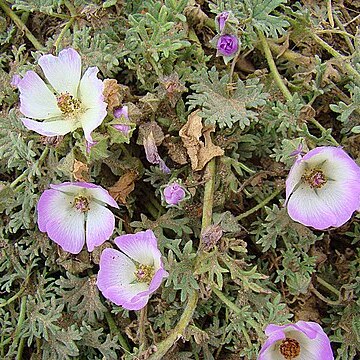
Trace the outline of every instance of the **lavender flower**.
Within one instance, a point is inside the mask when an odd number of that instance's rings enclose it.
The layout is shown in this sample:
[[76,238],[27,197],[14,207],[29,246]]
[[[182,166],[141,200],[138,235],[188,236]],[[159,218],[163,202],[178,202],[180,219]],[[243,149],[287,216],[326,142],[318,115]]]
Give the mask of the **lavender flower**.
[[115,219],[113,213],[105,206],[107,204],[113,207],[118,208],[117,204],[107,191],[101,187],[93,184],[82,182],[71,183],[71,181],[56,185],[50,185],[51,189],[44,191],[40,198],[37,206],[38,216],[38,224],[40,231],[47,232],[48,236],[64,250],[74,254],[80,253],[86,241],[88,251],[93,251],[94,247],[100,245],[112,235],[115,224]]
[[226,34],[225,35],[221,35],[218,40],[216,46],[218,51],[217,52],[217,56],[221,55],[227,57],[228,57],[232,56],[236,54],[239,48],[239,42],[238,38],[234,35]]
[[[127,107],[126,105],[121,108],[119,108],[114,111],[114,115],[116,119],[119,119],[124,118],[128,121],[129,120],[128,109],[128,105]],[[126,124],[116,124],[112,125],[115,129],[121,132],[127,137],[131,129],[131,126]]]
[[173,182],[165,187],[163,191],[164,198],[165,202],[169,205],[178,205],[186,196],[186,192],[184,188],[179,184],[177,182]]
[[120,236],[115,239],[115,243],[121,251],[107,248],[102,252],[100,260],[100,268],[97,279],[97,286],[106,298],[118,305],[130,310],[138,310],[142,308],[147,304],[150,295],[158,289],[164,277],[168,277],[168,273],[164,270],[161,258],[161,254],[157,246],[157,240],[151,229],[133,234],[129,234]]
[[147,160],[152,164],[159,164],[161,171],[167,174],[171,172],[169,168],[166,165],[164,161],[160,156],[158,152],[154,136],[152,131],[151,130],[143,140],[143,145],[144,147]]
[[265,330],[265,333],[268,337],[261,350],[258,357],[258,360],[333,360],[334,358],[329,339],[319,324],[312,322],[298,321],[297,323],[280,326],[272,324],[268,325]]
[[286,202],[289,215],[292,219],[301,223],[307,226],[311,226],[320,230],[332,227],[338,227],[344,224],[360,206],[360,168],[349,156],[345,151],[340,148],[334,147],[319,147],[310,151],[304,156],[299,155],[292,167],[286,182]]
[[[97,78],[98,67],[89,67],[81,78],[81,57],[74,49],[70,48],[61,51],[57,57],[50,54],[41,56],[38,62],[55,93],[49,87],[34,71],[27,71],[24,77],[17,84],[20,91],[20,111],[27,117],[21,119],[24,125],[29,129],[46,136],[53,136],[64,135],[82,126],[87,141],[92,144],[91,132],[101,124],[107,113],[103,95],[103,82]],[[35,120],[43,120],[42,123]]]
[[222,32],[229,17],[229,12],[227,11],[223,11],[223,12],[217,15],[215,19],[216,25],[218,26],[219,30],[219,32]]

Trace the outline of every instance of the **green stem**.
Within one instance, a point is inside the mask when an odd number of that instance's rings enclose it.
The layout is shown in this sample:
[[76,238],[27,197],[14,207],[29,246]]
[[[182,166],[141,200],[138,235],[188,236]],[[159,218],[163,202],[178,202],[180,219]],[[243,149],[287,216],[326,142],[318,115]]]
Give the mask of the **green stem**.
[[16,25],[25,35],[37,50],[44,50],[44,46],[39,42],[26,26],[22,21],[11,9],[5,2],[4,0],[0,0],[0,7],[2,8],[6,15],[10,17],[11,19]]
[[116,324],[110,312],[105,312],[105,317],[109,326],[110,332],[113,335],[117,335],[118,337],[119,342],[121,346],[124,351],[130,354],[130,350],[129,346],[127,342],[121,333]]
[[66,24],[61,31],[59,35],[54,43],[54,46],[56,50],[56,53],[58,53],[58,48],[61,41],[63,37],[67,30],[71,27],[75,20],[75,17],[72,17]]
[[[157,351],[148,358],[148,360],[161,360],[166,353],[183,334],[186,328],[190,322],[197,305],[198,299],[198,291],[193,290],[188,297],[188,301],[179,321],[175,327],[166,338],[157,345]],[[211,225],[212,219],[213,197],[215,185],[216,158],[214,158],[207,164],[206,171],[207,181],[205,185],[204,193],[202,222],[201,231],[202,231]],[[202,253],[198,254],[198,255],[194,270],[196,271],[197,264],[201,262]]]
[[187,304],[181,317],[179,321],[175,327],[165,339],[157,345],[157,351],[148,358],[148,360],[161,360],[166,353],[183,334],[184,330],[188,325],[191,320],[197,304],[198,298],[198,293],[194,290],[189,297]]
[[351,64],[346,61],[345,57],[338,52],[332,47],[313,32],[309,32],[310,35],[315,41],[317,43],[321,46],[327,51],[335,58],[343,61],[343,65],[349,74],[352,75],[357,82],[360,83],[360,73],[354,68],[353,68]]
[[236,217],[236,221],[237,219],[238,221],[246,217],[259,210],[263,207],[278,195],[282,192],[283,189],[281,188],[274,192],[262,201],[260,203],[244,213],[241,214]]
[[208,164],[206,170],[205,176],[209,177],[205,185],[204,194],[203,207],[202,222],[201,232],[203,232],[206,228],[210,226],[212,221],[213,199],[214,190],[215,186],[215,174],[216,162],[216,158],[212,158]]
[[70,1],[66,0],[64,0],[64,4],[68,9],[70,13],[71,17],[76,17],[77,15],[76,10],[74,6]]
[[[12,346],[12,347],[16,349],[17,348],[17,344],[19,340],[20,335],[23,323],[25,319],[26,311],[26,304],[27,296],[23,296],[21,300],[20,311],[17,326],[15,332],[14,340]],[[22,344],[21,338],[20,343],[20,345],[19,345],[16,357],[16,360],[21,360],[22,358],[22,352],[24,347],[24,343]],[[24,336],[23,339],[25,340]]]
[[331,292],[335,294],[338,297],[340,297],[341,294],[339,290],[338,290],[330,284],[318,276],[316,276],[316,281]]
[[[325,133],[327,131],[315,118],[311,118],[310,121],[313,124],[323,133]],[[336,146],[340,146],[340,145],[332,135],[329,135],[329,140]]]
[[267,61],[272,75],[275,81],[282,92],[287,101],[291,101],[292,99],[292,95],[284,83],[277,69],[275,62],[274,62],[270,48],[264,35],[261,31],[258,31],[258,35],[262,45],[265,55]]

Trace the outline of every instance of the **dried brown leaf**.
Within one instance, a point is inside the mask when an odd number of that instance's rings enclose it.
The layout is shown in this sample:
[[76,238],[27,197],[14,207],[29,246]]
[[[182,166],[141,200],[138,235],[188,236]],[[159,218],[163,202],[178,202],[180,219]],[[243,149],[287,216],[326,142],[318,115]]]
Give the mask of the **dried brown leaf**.
[[[179,134],[183,142],[191,161],[192,169],[196,171],[202,170],[207,163],[214,157],[224,155],[224,150],[213,144],[210,133],[214,131],[214,127],[212,126],[203,127],[202,118],[198,114],[200,110],[198,110],[191,113],[188,117],[187,123],[180,129]],[[199,139],[202,135],[204,136],[205,143]]]
[[103,81],[104,85],[104,91],[103,89],[104,101],[108,104],[108,108],[111,112],[114,108],[121,106],[120,105],[122,101],[122,97],[120,93],[120,86],[115,79],[106,79]]
[[138,172],[134,171],[135,170],[130,170],[120,177],[120,178],[113,186],[108,189],[110,194],[116,201],[120,201],[121,203],[125,205],[127,196],[134,190],[135,186],[135,182],[138,177]]
[[87,182],[90,180],[89,169],[87,165],[78,160],[74,159],[72,174],[74,176],[75,180],[80,181]]

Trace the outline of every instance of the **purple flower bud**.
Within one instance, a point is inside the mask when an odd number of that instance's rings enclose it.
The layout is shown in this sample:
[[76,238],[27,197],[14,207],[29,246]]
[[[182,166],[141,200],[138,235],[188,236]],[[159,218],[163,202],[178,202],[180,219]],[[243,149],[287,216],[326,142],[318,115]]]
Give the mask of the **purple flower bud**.
[[10,82],[11,86],[13,86],[15,88],[17,87],[21,80],[21,77],[17,74],[13,75],[13,76],[11,80],[11,84]]
[[219,29],[220,33],[223,29],[229,17],[229,12],[227,11],[225,11],[216,16],[216,23],[217,23],[219,27]]
[[221,35],[218,40],[217,45],[218,54],[229,57],[233,55],[237,52],[239,47],[239,43],[238,39],[235,35],[231,35],[227,34],[225,35]]
[[128,125],[124,124],[117,124],[112,126],[117,130],[121,132],[126,136],[128,135],[131,129],[132,128]]
[[129,119],[128,112],[128,105],[127,107],[126,105],[121,108],[116,109],[114,112],[114,117],[117,118],[121,118],[122,116],[126,118],[124,119]]
[[175,182],[166,186],[163,192],[165,200],[168,205],[177,205],[185,198],[186,194],[185,190],[182,186]]

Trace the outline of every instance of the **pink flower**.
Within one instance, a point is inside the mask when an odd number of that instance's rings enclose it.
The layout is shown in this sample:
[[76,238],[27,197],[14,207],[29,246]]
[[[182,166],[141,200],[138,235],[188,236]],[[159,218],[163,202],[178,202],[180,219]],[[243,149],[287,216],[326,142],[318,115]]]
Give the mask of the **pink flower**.
[[33,71],[27,71],[24,77],[16,82],[20,92],[20,110],[26,117],[21,119],[25,127],[45,136],[55,136],[64,135],[81,127],[88,142],[93,143],[91,132],[100,125],[107,114],[107,105],[104,101],[103,90],[103,82],[97,78],[98,67],[89,67],[81,78],[81,57],[74,49],[70,48],[61,51],[57,57],[50,54],[41,56],[38,62],[52,89]]
[[163,193],[165,201],[168,205],[177,205],[186,197],[186,193],[183,187],[179,184],[175,182],[168,185],[164,188]]
[[215,21],[218,27],[219,27],[219,31],[222,32],[223,28],[224,28],[227,21],[229,17],[229,12],[227,11],[223,11],[223,12],[217,15],[215,19]]
[[334,358],[329,339],[319,324],[312,322],[298,321],[297,323],[280,326],[271,324],[266,327],[265,332],[268,338],[262,347],[257,360],[333,360]]
[[218,57],[220,55],[228,57],[235,55],[238,50],[239,46],[239,41],[237,37],[234,35],[226,34],[220,36],[217,43],[217,53]]
[[107,191],[101,187],[93,184],[82,182],[67,182],[57,185],[50,185],[50,189],[44,191],[40,198],[37,206],[38,216],[38,224],[40,231],[47,233],[50,239],[57,243],[62,249],[71,253],[76,254],[80,252],[86,241],[88,252],[93,251],[95,246],[99,246],[111,236],[114,230],[115,224],[115,219],[113,213],[105,206],[108,205],[118,208],[117,204]]
[[129,234],[120,236],[115,239],[115,243],[121,251],[107,248],[102,252],[100,260],[100,268],[97,279],[97,285],[104,297],[118,305],[130,310],[138,310],[144,307],[147,303],[151,294],[155,292],[161,284],[164,277],[168,277],[168,273],[164,270],[161,258],[161,254],[157,246],[157,240],[151,229],[134,234]]
[[289,173],[286,183],[286,201],[288,213],[292,219],[305,225],[321,230],[331,227],[339,227],[349,220],[354,212],[360,207],[360,168],[349,156],[345,151],[337,147],[324,147],[316,148],[310,151],[303,157],[299,154]]
[[[123,118],[127,120],[128,122],[129,118],[128,111],[128,105],[127,107],[126,105],[121,108],[119,108],[114,111],[114,115],[116,119],[120,119]],[[117,130],[121,132],[126,136],[128,135],[131,129],[131,126],[126,124],[114,124],[113,127]]]

